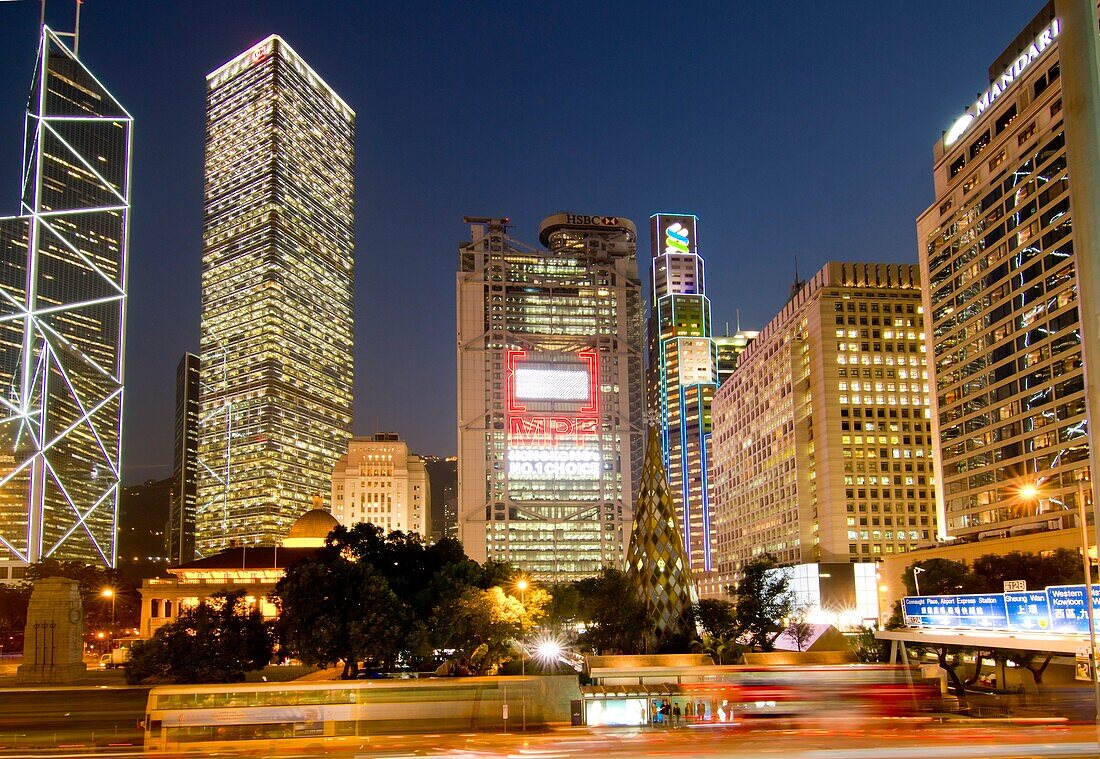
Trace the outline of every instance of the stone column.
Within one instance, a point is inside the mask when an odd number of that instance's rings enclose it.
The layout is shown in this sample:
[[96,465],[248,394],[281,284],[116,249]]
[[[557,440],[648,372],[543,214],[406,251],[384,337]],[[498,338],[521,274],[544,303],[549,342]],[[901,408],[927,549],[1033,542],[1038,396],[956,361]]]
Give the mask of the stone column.
[[36,581],[29,603],[24,638],[23,660],[17,671],[16,684],[62,684],[72,682],[87,675],[87,668],[83,660],[83,606],[78,582],[67,578],[53,577]]

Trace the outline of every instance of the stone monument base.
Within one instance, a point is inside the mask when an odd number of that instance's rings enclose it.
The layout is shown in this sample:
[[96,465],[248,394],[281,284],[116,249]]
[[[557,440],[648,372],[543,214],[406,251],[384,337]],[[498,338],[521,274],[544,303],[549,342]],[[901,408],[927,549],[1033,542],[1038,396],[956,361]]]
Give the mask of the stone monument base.
[[87,668],[83,661],[83,607],[78,581],[67,578],[51,577],[36,581],[29,601],[24,638],[23,662],[17,669],[16,684],[36,685],[69,683],[87,676]]

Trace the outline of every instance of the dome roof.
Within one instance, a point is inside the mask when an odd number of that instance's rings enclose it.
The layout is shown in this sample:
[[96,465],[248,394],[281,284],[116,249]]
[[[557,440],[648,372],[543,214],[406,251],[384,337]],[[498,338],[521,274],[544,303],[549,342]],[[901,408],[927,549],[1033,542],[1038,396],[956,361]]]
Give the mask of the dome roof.
[[328,511],[321,508],[313,508],[299,517],[290,530],[287,536],[287,540],[319,540],[321,545],[330,532],[340,524]]

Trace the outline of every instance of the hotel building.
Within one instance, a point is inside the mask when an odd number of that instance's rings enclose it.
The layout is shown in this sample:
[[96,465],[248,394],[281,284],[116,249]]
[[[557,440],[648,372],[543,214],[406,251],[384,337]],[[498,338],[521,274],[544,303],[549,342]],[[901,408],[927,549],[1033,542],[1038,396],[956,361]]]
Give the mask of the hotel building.
[[207,107],[201,324],[200,474],[196,523],[196,550],[207,556],[232,542],[273,543],[318,496],[323,501],[330,494],[332,469],[350,439],[353,370],[352,331],[354,112],[280,37],[270,36],[207,76]]
[[698,218],[692,215],[658,213],[651,217],[651,296],[648,306],[648,407],[656,418],[670,491],[692,577],[701,594],[714,578],[713,547],[709,478],[711,446],[711,402],[718,385],[718,345],[712,340],[710,301],[706,294],[704,261],[698,252]]
[[377,433],[370,437],[353,437],[349,443],[347,451],[338,461],[332,475],[331,512],[340,524],[351,527],[360,522],[367,522],[383,528],[385,532],[396,531],[416,533],[427,539],[431,531],[429,478],[424,459],[409,452],[408,447],[395,433]]
[[458,530],[466,551],[474,560],[507,560],[540,582],[566,581],[595,574],[603,566],[620,566],[632,516],[631,505],[642,463],[644,392],[642,344],[643,319],[633,223],[624,218],[561,213],[543,219],[538,233],[545,250],[519,243],[507,233],[508,219],[469,219],[472,239],[460,247],[457,281],[458,421]]
[[70,36],[42,27],[38,58],[26,113],[22,195],[18,216],[0,219],[0,377],[4,407],[0,422],[0,561],[13,568],[50,558],[116,566],[130,198],[131,117],[61,38]]
[[937,473],[941,536],[974,540],[1019,536],[1031,532],[1069,528],[1075,526],[1079,482],[1089,480],[1089,451],[1073,224],[1066,154],[1075,147],[1068,143],[1063,118],[1060,42],[1061,25],[1049,3],[989,67],[989,86],[933,147],[934,204],[916,221],[922,279],[927,283],[924,297],[934,397],[933,434],[940,443]]
[[736,371],[720,387],[713,402],[714,469],[713,480],[717,568],[724,584],[734,582],[743,563],[767,552],[784,564],[871,562],[935,538],[933,447],[919,277],[916,266],[830,262],[800,288],[782,310],[741,353]]

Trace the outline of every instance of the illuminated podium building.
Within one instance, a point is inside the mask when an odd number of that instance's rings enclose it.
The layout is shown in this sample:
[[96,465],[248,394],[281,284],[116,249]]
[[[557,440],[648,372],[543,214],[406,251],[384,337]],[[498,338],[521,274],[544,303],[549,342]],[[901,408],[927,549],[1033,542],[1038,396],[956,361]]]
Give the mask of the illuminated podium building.
[[539,227],[541,250],[510,238],[506,219],[471,219],[471,241],[460,246],[457,297],[459,494],[459,536],[472,559],[509,561],[538,581],[565,581],[595,574],[602,566],[620,566],[632,517],[631,505],[642,462],[644,387],[642,345],[643,317],[633,223],[624,218],[561,213],[546,218]]
[[195,547],[199,556],[208,556],[233,542],[272,544],[316,498],[329,499],[332,470],[350,439],[353,367],[352,332],[354,112],[281,37],[270,36],[207,76],[207,102],[200,355],[201,365],[198,496]]

